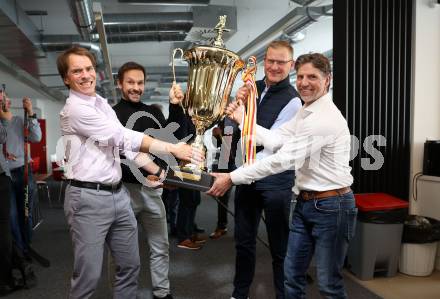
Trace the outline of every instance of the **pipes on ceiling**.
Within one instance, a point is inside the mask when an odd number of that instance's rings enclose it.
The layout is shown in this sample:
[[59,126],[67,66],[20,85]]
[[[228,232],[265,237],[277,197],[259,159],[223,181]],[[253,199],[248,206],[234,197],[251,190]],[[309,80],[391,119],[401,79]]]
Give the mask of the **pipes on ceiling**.
[[74,45],[78,45],[79,46],[87,49],[91,51],[95,56],[98,66],[104,63],[102,55],[101,49],[98,43],[86,42],[82,41],[79,35],[46,35],[42,37],[40,44],[42,48],[45,52],[61,52],[66,50],[70,48]]
[[205,6],[209,5],[210,1],[211,0],[180,0],[168,1],[148,0],[119,0],[120,3],[134,4],[139,5],[153,5],[174,6],[179,5],[190,6]]
[[81,36],[85,41],[90,41],[92,38],[91,33],[95,28],[95,21],[92,4],[92,0],[67,0],[70,8],[72,19],[77,28],[77,29]]
[[105,28],[108,43],[123,43],[134,42],[157,41],[183,41],[193,25],[193,14],[190,12],[175,13],[161,13],[121,14],[105,14]]
[[332,5],[325,5],[327,6],[313,7],[306,6],[304,7],[297,7],[291,11],[273,25],[240,50],[238,51],[238,55],[245,57],[252,55],[256,56],[258,61],[262,59],[264,55],[266,46],[273,40],[282,38],[287,39],[297,32],[303,29],[312,23],[317,21],[317,19],[323,15],[328,15],[328,12],[332,9]]

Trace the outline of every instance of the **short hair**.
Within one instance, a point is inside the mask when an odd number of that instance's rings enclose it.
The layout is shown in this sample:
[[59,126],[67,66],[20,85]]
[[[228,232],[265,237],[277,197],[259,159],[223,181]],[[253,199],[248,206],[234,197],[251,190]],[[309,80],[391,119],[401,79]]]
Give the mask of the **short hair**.
[[295,63],[295,69],[297,73],[299,69],[302,65],[309,63],[311,63],[314,67],[318,69],[325,75],[331,75],[331,68],[329,59],[322,54],[320,53],[310,53],[308,54],[304,54],[298,57]]
[[293,48],[289,42],[285,40],[274,40],[267,46],[266,50],[265,55],[267,55],[268,49],[271,48],[275,49],[282,48],[286,48],[291,56],[292,60],[293,58],[294,51]]
[[[62,78],[64,83],[64,80],[67,76],[69,65],[68,64],[69,56],[73,54],[88,57],[92,63],[93,67],[96,67],[96,60],[94,54],[87,50],[87,49],[77,46],[72,46],[74,47],[68,49],[58,56],[57,61],[57,66],[58,72]],[[68,84],[64,84],[69,88],[70,88]]]
[[122,83],[124,78],[125,73],[131,70],[138,70],[143,72],[144,76],[144,81],[146,78],[146,73],[145,68],[141,65],[135,62],[134,62],[131,61],[124,64],[119,68],[117,76],[120,83]]

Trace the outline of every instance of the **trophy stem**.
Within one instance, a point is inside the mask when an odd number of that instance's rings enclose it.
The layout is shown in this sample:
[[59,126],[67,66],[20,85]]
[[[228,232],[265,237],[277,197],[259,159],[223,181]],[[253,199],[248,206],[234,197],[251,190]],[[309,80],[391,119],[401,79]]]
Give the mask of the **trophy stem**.
[[[202,151],[206,154],[206,152],[203,140],[203,131],[199,130],[197,130],[196,137],[194,141],[191,145],[194,148],[198,149]],[[201,172],[202,171],[205,169],[205,164],[206,163],[202,162],[196,165],[197,170]]]

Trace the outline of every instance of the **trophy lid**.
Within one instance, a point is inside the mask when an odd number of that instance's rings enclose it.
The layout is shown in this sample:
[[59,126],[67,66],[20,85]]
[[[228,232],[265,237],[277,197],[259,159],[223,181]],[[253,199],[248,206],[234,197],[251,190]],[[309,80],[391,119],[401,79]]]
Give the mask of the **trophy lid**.
[[225,56],[234,61],[238,64],[237,67],[241,68],[244,66],[244,62],[243,62],[238,54],[225,48],[225,45],[223,39],[223,32],[227,32],[231,30],[225,28],[227,15],[219,16],[219,21],[215,27],[214,26],[214,31],[216,31],[217,35],[212,45],[199,45],[185,51],[183,58],[188,61],[199,55],[197,53],[205,52],[204,53],[208,52],[212,54],[207,56],[220,55]]
[[230,31],[229,29],[225,29],[227,15],[222,15],[224,16],[219,16],[219,21],[215,27],[214,28],[215,31],[217,31],[217,35],[215,40],[214,42],[214,46],[216,47],[223,48],[225,47],[224,42],[222,36],[224,31]]

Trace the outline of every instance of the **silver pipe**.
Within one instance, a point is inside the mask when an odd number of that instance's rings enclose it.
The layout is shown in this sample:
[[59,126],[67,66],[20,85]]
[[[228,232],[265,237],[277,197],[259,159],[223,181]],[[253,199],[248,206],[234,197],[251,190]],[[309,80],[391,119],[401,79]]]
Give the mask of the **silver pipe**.
[[74,23],[83,39],[87,41],[91,40],[91,33],[95,28],[95,22],[94,15],[92,7],[92,0],[68,0],[72,18]]

